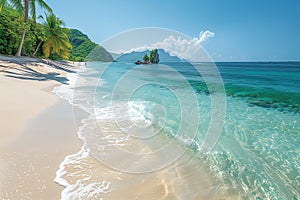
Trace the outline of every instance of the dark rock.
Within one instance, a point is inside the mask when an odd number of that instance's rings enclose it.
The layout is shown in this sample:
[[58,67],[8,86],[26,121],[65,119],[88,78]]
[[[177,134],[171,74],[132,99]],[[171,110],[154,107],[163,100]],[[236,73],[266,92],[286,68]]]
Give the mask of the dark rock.
[[144,64],[139,60],[134,63],[137,65]]

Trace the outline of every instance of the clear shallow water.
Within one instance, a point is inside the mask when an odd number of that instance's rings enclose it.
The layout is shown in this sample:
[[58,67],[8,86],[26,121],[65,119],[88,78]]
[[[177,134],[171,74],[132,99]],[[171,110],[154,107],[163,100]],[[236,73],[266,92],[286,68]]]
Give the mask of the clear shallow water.
[[[299,199],[300,175],[299,171],[300,159],[300,63],[288,62],[284,63],[216,63],[222,76],[226,93],[226,118],[223,130],[220,138],[212,153],[204,155],[201,151],[201,145],[206,135],[211,118],[211,94],[218,94],[218,86],[209,91],[203,79],[189,63],[161,63],[164,65],[152,65],[141,67],[126,63],[113,63],[107,68],[106,63],[90,63],[84,72],[79,75],[75,84],[58,88],[56,93],[92,114],[90,119],[85,120],[85,125],[79,130],[79,135],[84,141],[84,149],[76,155],[70,156],[62,165],[56,181],[65,186],[71,186],[63,175],[68,165],[84,160],[86,154],[82,151],[88,151],[96,157],[104,159],[113,168],[122,166],[110,161],[107,156],[116,149],[131,154],[138,152],[147,154],[166,147],[166,141],[174,141],[179,144],[185,149],[190,149],[209,168],[210,174],[220,181],[217,187],[230,188],[238,188],[240,198],[251,199]],[[90,188],[97,190],[97,184],[101,186],[100,194],[110,192],[111,184],[98,176],[99,180],[85,184],[78,182],[65,190],[63,195],[87,195]],[[133,169],[126,165],[121,165],[127,169]],[[194,103],[195,97],[199,105]],[[128,155],[128,159],[136,159]],[[137,141],[144,139],[142,144]],[[168,163],[167,155],[164,162]],[[171,68],[164,68],[165,64]],[[205,65],[204,62],[196,65]],[[67,95],[73,92],[74,96]],[[90,186],[94,184],[95,188]]]

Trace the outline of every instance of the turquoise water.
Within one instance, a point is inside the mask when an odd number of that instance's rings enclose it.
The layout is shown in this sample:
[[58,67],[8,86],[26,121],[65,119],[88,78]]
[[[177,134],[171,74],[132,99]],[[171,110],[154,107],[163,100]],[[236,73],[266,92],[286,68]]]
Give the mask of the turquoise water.
[[[204,162],[209,166],[212,175],[218,178],[222,187],[238,187],[242,192],[242,197],[246,199],[299,199],[300,177],[300,80],[300,63],[294,62],[282,62],[258,63],[251,62],[247,63],[216,63],[222,77],[226,94],[226,113],[224,125],[221,135],[213,151],[208,154],[203,154],[201,148],[207,132],[212,115],[211,95],[220,93],[221,86],[217,83],[209,90],[203,78],[190,63],[164,63],[157,65],[138,66],[128,63],[112,63],[108,66],[104,63],[90,63],[85,72],[80,75],[82,80],[75,91],[74,100],[75,104],[81,104],[94,112],[98,119],[108,122],[114,120],[126,134],[132,125],[129,121],[139,125],[147,134],[156,133],[163,134],[165,138],[175,139],[179,143],[190,149]],[[144,135],[139,133],[133,136],[130,132],[130,136],[149,139]],[[206,63],[193,63],[201,69]],[[90,134],[88,138],[99,136]],[[91,141],[88,145],[96,146]],[[145,130],[151,128],[152,132]]]

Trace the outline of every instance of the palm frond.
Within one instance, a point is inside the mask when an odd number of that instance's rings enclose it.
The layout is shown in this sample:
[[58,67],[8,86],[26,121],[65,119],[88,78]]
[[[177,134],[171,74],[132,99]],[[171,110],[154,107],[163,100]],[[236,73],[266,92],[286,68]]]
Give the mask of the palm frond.
[[70,55],[70,51],[72,47],[71,43],[70,43],[68,35],[69,29],[64,28],[62,27],[63,23],[63,22],[52,13],[48,14],[46,14],[46,18],[43,23],[45,28],[46,38],[47,38],[45,42],[43,47],[45,56],[48,57],[52,54],[56,54],[61,56],[61,57],[65,59],[69,57]]
[[34,22],[36,21],[36,2],[35,4],[36,1],[35,0],[31,0],[30,3],[30,14]]
[[51,39],[50,41],[49,39],[45,41],[43,47],[43,52],[46,58],[48,58],[50,56],[51,52],[51,48],[52,44]]
[[7,4],[7,0],[0,0],[0,11],[1,13],[3,9]]
[[23,1],[21,0],[10,0],[9,2],[11,6],[20,12],[22,12],[23,14],[24,10]]
[[42,8],[51,13],[53,12],[50,6],[43,0],[34,0],[32,1],[37,1],[37,2],[41,8]]

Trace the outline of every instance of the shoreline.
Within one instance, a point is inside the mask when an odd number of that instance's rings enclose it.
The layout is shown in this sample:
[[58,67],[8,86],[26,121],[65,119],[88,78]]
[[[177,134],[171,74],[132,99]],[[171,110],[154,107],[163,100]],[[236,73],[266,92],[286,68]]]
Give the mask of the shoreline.
[[[10,117],[0,116],[7,119],[6,129],[17,127],[18,129],[12,131],[13,135],[5,144],[0,143],[0,199],[66,199],[90,196],[90,191],[93,197],[100,197],[114,199],[126,198],[157,199],[183,197],[196,198],[217,198],[226,196],[237,197],[236,191],[229,191],[225,188],[218,188],[218,195],[213,192],[218,184],[215,179],[208,174],[207,166],[188,153],[180,160],[173,165],[152,173],[139,174],[123,173],[116,171],[100,162],[91,155],[88,150],[83,148],[78,128],[74,126],[73,113],[78,116],[76,124],[87,125],[82,123],[82,119],[86,118],[90,114],[74,105],[58,93],[51,92],[57,84],[61,89],[68,79],[72,87],[72,75],[67,71],[47,66],[47,64],[36,61],[28,61],[23,64],[13,63],[20,59],[26,62],[26,58],[13,58],[14,62],[2,61],[0,55],[0,64],[1,68],[0,83],[0,92],[14,91],[13,96],[20,104],[11,104],[12,96],[7,96],[7,103],[1,104],[0,111],[6,109],[12,113]],[[24,111],[22,120],[23,124],[21,128],[15,125],[15,118],[11,116],[21,116]],[[120,162],[117,155],[113,159],[116,163]],[[3,107],[7,104],[13,107]],[[14,77],[5,77],[12,74]],[[44,79],[39,80],[40,76]],[[21,114],[18,109],[22,110]],[[20,73],[16,75],[16,71]],[[185,187],[181,187],[182,183]]]
[[[138,142],[133,139],[129,141],[123,135],[114,123],[94,120],[94,115],[90,113],[89,118],[85,119],[78,133],[78,137],[83,139],[84,147],[79,151],[66,157],[61,164],[56,177],[55,182],[65,187],[62,193],[62,199],[87,199],[85,198],[97,199],[101,198],[106,199],[201,199],[239,199],[240,192],[238,188],[234,187],[228,188],[222,185],[222,179],[212,174],[208,166],[191,151],[187,151],[177,160],[159,170],[155,170],[151,172],[132,173],[125,170],[118,170],[112,166],[118,166],[123,163],[126,168],[131,166],[139,168],[139,160],[129,156],[124,159],[123,155],[113,151],[108,151],[110,159],[108,163],[101,161],[101,155],[97,160],[97,155],[107,151],[99,151],[98,147],[102,145],[103,149],[115,144],[120,144],[124,151],[132,152],[132,147],[139,147],[142,153],[151,152],[155,152],[157,144],[155,145],[145,142]],[[77,106],[89,112],[94,112],[89,110],[90,101],[88,101],[94,93],[89,90],[84,91],[80,89],[76,91],[83,96],[76,96],[75,101]],[[150,164],[156,160],[165,160],[168,153],[147,159]],[[108,131],[101,132],[102,137],[94,138],[95,131],[99,131],[98,127],[102,127]],[[170,155],[174,153],[171,149],[180,150],[184,148],[181,144],[177,144],[169,150]],[[81,82],[90,84],[94,81],[92,77],[87,77],[87,80],[81,77]],[[169,138],[161,137],[158,141],[165,144],[169,142]],[[69,92],[75,88],[70,84],[70,91],[66,88],[60,93]],[[77,87],[82,89],[85,85],[77,85]],[[145,160],[141,158],[140,162],[145,164]],[[61,95],[67,99],[69,95]],[[85,74],[89,74],[88,68]]]
[[[0,118],[3,124],[0,128],[0,177],[1,181],[0,186],[0,199],[22,199],[26,198],[35,199],[60,199],[61,192],[64,188],[54,182],[55,174],[65,157],[80,150],[81,142],[77,135],[77,129],[74,124],[72,105],[71,105],[51,91],[56,87],[67,83],[66,74],[77,71],[75,67],[68,63],[63,63],[24,57],[14,57],[0,56],[0,91],[2,95],[0,102],[0,109],[1,113]],[[76,108],[74,108],[83,118],[84,112]]]

